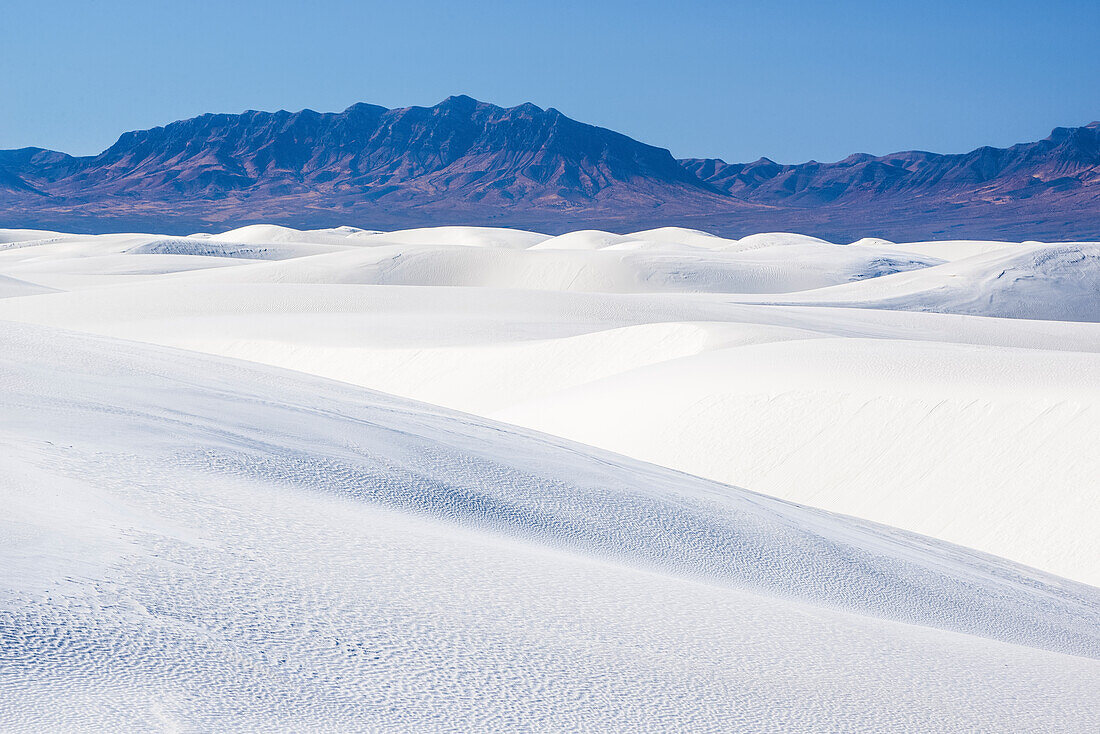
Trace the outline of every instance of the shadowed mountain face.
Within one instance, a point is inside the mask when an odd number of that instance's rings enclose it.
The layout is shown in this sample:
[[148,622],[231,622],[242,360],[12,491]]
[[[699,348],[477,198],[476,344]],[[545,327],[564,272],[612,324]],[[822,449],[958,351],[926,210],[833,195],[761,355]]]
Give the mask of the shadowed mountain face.
[[1100,236],[1100,124],[1055,130],[1047,140],[1000,149],[984,148],[960,156],[913,152],[878,157],[856,155],[839,162],[780,165],[766,159],[748,164],[728,164],[718,159],[675,160],[669,152],[529,104],[507,109],[459,96],[432,107],[394,109],[358,103],[341,113],[290,112],[205,115],[150,130],[127,133],[100,155],[80,158],[36,148],[0,152],[0,225],[93,230],[141,229],[182,233],[264,221],[302,226],[350,224],[381,229],[443,223],[509,225],[557,232],[585,226],[624,231],[665,224],[693,226],[729,236],[770,229],[793,230],[840,240],[870,234],[899,239],[970,236],[1061,239]]
[[[214,225],[220,221],[372,221],[379,217],[390,223],[491,219],[510,214],[605,213],[659,209],[668,202],[676,202],[676,213],[703,212],[729,199],[683,168],[666,150],[646,145],[612,131],[579,123],[555,111],[528,104],[506,110],[465,97],[451,97],[434,107],[393,110],[360,103],[340,113],[290,112],[205,115],[151,130],[126,133],[112,147],[95,157],[75,158],[34,148],[0,153],[0,184],[8,202],[61,223],[69,215],[93,214],[107,218],[147,217]],[[4,206],[6,218],[19,218],[12,206]]]

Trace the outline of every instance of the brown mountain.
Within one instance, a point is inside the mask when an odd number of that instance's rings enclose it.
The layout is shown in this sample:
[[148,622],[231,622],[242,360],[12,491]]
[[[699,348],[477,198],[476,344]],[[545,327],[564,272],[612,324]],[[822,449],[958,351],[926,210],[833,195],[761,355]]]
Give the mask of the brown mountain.
[[264,221],[304,227],[346,224],[385,229],[442,223],[508,225],[555,231],[587,227],[627,230],[666,224],[693,226],[732,236],[769,229],[795,230],[841,240],[870,234],[899,239],[952,236],[1062,239],[1100,236],[1100,124],[1055,130],[1048,139],[1004,149],[984,148],[958,156],[909,151],[881,157],[860,154],[838,162],[783,165],[764,159],[748,164],[730,164],[717,159],[675,160],[668,151],[530,104],[505,109],[459,95],[432,107],[393,109],[359,103],[340,113],[295,112],[211,114],[144,131],[127,133],[101,155],[78,158],[36,148],[0,152],[0,225],[98,231],[128,229],[184,232]]

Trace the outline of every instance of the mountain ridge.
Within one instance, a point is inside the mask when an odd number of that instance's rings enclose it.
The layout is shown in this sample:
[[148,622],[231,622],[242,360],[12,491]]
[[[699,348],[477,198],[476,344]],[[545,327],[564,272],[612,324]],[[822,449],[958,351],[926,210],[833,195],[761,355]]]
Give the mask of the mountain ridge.
[[869,234],[897,239],[979,236],[1068,239],[1100,236],[1100,121],[1076,128],[1055,128],[1045,140],[951,155],[910,150],[881,156],[859,153],[833,163],[780,164],[764,157],[751,163],[729,163],[717,158],[675,159],[669,151],[528,103],[506,109],[459,94],[430,107],[387,108],[360,102],[340,112],[300,111],[209,113],[145,130],[127,132],[99,155],[79,157],[34,147],[0,151],[0,225],[107,231],[130,227],[182,233],[264,221],[302,226],[329,226],[348,223],[378,228],[447,224],[511,225],[555,232],[587,226],[620,231],[664,224],[691,226],[729,236],[770,229],[793,230],[834,239]]

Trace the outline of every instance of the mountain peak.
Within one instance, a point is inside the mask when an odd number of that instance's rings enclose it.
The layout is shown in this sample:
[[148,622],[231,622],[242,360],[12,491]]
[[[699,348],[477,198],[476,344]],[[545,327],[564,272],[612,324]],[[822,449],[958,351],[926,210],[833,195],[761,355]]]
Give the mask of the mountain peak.
[[343,114],[363,113],[366,112],[380,114],[387,111],[387,108],[381,106],[363,102],[358,102],[351,105],[344,110]]
[[461,94],[459,95],[453,95],[449,96],[436,105],[435,108],[450,108],[462,110],[472,110],[483,104],[479,101],[467,95]]
[[507,108],[507,111],[512,112],[526,113],[534,115],[548,114],[554,116],[558,116],[562,115],[559,111],[553,108],[544,109],[533,103],[528,101],[511,108]]

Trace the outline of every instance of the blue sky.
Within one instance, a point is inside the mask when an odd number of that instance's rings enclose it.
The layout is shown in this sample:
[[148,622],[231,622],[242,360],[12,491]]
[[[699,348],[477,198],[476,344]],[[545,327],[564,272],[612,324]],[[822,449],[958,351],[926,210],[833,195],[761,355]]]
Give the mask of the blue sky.
[[0,149],[36,145],[78,154],[96,153],[125,132],[207,112],[235,112],[250,108],[340,110],[359,100],[390,106],[429,105],[458,92],[507,106],[529,101],[672,150],[678,156],[714,156],[737,162],[767,156],[783,162],[834,160],[856,151],[878,154],[912,148],[954,152],[1045,137],[1053,126],[1084,124],[1100,117],[1100,1],[918,2],[648,2],[550,0],[470,3],[411,0],[384,2],[185,1],[163,2],[65,2],[5,0],[0,5]]

